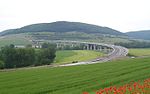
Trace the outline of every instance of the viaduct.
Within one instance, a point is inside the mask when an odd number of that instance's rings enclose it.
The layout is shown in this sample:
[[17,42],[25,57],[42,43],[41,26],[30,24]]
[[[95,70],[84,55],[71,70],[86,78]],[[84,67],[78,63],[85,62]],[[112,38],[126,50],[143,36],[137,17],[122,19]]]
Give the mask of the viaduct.
[[[100,63],[108,61],[119,58],[124,57],[128,54],[128,49],[124,47],[120,46],[119,46],[108,44],[101,43],[87,42],[71,41],[58,41],[54,40],[56,41],[48,41],[46,42],[54,43],[57,45],[57,48],[61,47],[59,48],[66,46],[64,45],[69,45],[73,47],[73,46],[78,45],[83,45],[85,50],[91,50],[102,51],[106,53],[107,53],[107,55],[103,57],[100,57],[96,59],[84,62],[79,62],[70,64],[66,64],[60,65],[58,66],[71,66],[76,65],[87,64]],[[33,42],[39,45],[38,46],[38,47],[42,46],[39,44],[45,42],[46,41],[40,40],[34,40]]]

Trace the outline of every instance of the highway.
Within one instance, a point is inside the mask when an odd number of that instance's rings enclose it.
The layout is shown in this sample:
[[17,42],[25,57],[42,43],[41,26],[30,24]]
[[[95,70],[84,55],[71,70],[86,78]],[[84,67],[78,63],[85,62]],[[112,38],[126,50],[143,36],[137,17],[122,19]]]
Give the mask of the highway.
[[106,46],[111,48],[114,50],[105,56],[103,57],[102,57],[89,61],[84,62],[80,62],[68,64],[58,65],[59,66],[72,66],[76,65],[91,64],[98,63],[102,63],[112,60],[119,58],[124,57],[128,54],[128,49],[124,47],[113,45],[107,44],[97,43],[83,42],[79,42],[82,43],[93,44]]
[[53,67],[58,67],[69,66],[82,65],[87,64],[102,63],[112,60],[119,58],[124,57],[128,54],[128,49],[124,47],[114,45],[99,43],[84,42],[72,41],[63,41],[66,42],[73,42],[78,43],[93,44],[100,45],[109,47],[113,49],[111,52],[106,55],[106,56],[95,59],[90,61],[82,62],[73,63],[69,64],[55,65],[49,65],[32,67],[18,68],[10,69],[6,69],[0,70],[1,71],[9,71],[19,69],[28,69],[35,68],[39,68],[47,66],[50,67],[48,66]]

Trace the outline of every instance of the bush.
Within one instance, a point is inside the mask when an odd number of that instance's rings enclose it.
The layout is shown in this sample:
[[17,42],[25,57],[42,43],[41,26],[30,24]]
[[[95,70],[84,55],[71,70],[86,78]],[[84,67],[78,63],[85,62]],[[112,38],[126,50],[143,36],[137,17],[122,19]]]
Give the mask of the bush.
[[[35,53],[35,49],[31,48],[15,48],[11,46],[8,46],[1,48],[0,53],[0,60],[3,60],[0,63],[0,68],[16,68],[21,67],[32,66],[47,65],[51,64],[54,60],[55,56],[56,58],[55,52],[56,54],[56,47],[54,46],[49,46],[48,48],[44,48],[39,51]],[[5,62],[2,62],[3,61]]]
[[39,52],[37,56],[38,56],[36,63],[38,63],[34,65],[47,65],[51,64],[54,60],[55,56],[56,58],[55,52],[56,54],[56,49],[52,47],[53,48],[48,47],[50,48],[42,49],[40,53]]
[[7,46],[2,48],[1,47],[0,54],[0,59],[5,62],[5,68],[10,68],[23,67],[31,65],[33,65],[33,64],[35,60],[35,53],[34,49],[30,48],[14,48]]
[[78,61],[74,61],[71,63],[78,63]]
[[3,69],[4,67],[4,62],[2,61],[0,61],[0,69]]

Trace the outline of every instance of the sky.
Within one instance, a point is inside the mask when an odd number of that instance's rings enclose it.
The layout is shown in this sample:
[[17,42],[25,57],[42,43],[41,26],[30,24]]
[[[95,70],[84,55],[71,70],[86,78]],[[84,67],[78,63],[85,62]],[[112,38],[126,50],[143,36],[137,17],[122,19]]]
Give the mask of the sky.
[[19,28],[26,25],[38,23],[48,23],[58,21],[65,21],[80,22],[92,24],[109,27],[120,31],[123,32],[133,31],[140,30],[150,30],[150,0],[0,0],[0,31],[7,30],[5,29],[10,29]]

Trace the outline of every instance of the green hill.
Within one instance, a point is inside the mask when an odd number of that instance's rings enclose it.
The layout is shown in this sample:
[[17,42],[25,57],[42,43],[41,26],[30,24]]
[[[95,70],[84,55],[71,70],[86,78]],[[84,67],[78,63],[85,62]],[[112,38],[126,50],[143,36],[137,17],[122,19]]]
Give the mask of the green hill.
[[2,32],[0,32],[0,38],[2,37],[3,39],[1,42],[0,40],[0,45],[4,45],[8,45],[11,43],[16,44],[14,45],[18,44],[18,43],[10,41],[5,43],[5,44],[3,43],[6,41],[2,41],[5,39],[6,40],[9,36],[11,41],[11,36],[19,38],[24,37],[24,39],[28,40],[30,43],[25,42],[27,43],[21,42],[25,44],[24,45],[28,44],[32,44],[31,41],[32,40],[43,40],[47,41],[54,40],[62,40],[79,41],[97,42],[104,43],[109,43],[111,44],[123,42],[127,43],[131,41],[126,35],[126,34],[120,32],[116,30],[106,27],[105,27],[89,24],[84,23],[76,22],[58,21],[57,22],[49,23],[43,23],[28,25],[20,28],[14,29],[6,30]]
[[0,33],[0,35],[16,34],[22,33],[33,32],[62,32],[60,33],[68,32],[72,32],[76,31],[77,32],[92,33],[108,34],[111,35],[121,35],[123,36],[124,34],[116,30],[106,27],[99,26],[90,24],[82,23],[78,22],[74,22],[60,21],[56,21],[58,22],[48,23],[42,23],[29,25],[16,29],[14,29],[6,30]]
[[150,30],[145,30],[141,31],[137,31],[127,32],[126,34],[130,37],[138,39],[150,40]]

